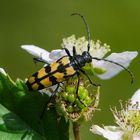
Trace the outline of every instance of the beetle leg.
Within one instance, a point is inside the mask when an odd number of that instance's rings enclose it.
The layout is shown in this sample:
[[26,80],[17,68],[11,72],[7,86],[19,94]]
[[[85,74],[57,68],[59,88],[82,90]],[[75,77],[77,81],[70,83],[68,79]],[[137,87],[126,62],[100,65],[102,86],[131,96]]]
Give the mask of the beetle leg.
[[67,48],[63,48],[69,57],[72,57],[68,49]]
[[78,95],[79,86],[80,82],[80,76],[79,72],[77,72],[77,76],[78,80],[76,90],[76,95],[78,99],[81,103],[82,104],[86,107],[86,106],[81,100]]
[[91,84],[97,87],[98,86],[102,86],[99,84],[93,83],[93,82],[85,71],[81,69],[79,69],[88,79],[90,83]]
[[76,49],[74,45],[73,48],[73,56],[77,55]]
[[56,88],[53,93],[50,97],[49,99],[45,104],[43,108],[43,110],[40,116],[40,119],[44,118],[43,117],[48,104],[49,104],[52,99],[56,94],[60,86],[60,84],[58,83]]
[[77,76],[78,80],[76,90],[76,95],[78,98],[78,92],[80,81],[80,77],[79,72],[77,72]]
[[34,63],[39,62],[41,62],[49,65],[49,63],[48,62],[43,60],[44,59],[38,58],[33,58]]

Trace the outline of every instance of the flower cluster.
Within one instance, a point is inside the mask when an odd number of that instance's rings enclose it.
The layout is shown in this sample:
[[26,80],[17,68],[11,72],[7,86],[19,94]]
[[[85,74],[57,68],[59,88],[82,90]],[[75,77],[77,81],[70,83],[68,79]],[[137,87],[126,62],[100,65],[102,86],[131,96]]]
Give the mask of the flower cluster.
[[77,81],[78,82],[76,77],[73,77],[73,78],[69,80],[58,95],[58,96],[56,100],[56,107],[59,114],[62,115],[66,116],[69,119],[73,121],[79,121],[84,120],[88,121],[92,119],[93,113],[96,109],[98,105],[99,101],[100,87],[94,88],[96,87],[92,87],[94,86],[90,84],[88,80],[87,80],[83,77],[80,78],[80,84],[78,89],[78,93],[76,95],[76,90],[75,85],[77,85]]

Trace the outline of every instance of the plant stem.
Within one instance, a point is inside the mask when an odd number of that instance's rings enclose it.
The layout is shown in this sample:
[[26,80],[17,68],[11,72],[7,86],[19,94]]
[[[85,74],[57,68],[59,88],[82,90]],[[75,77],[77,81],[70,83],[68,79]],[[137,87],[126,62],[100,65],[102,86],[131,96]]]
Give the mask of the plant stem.
[[76,122],[73,122],[73,131],[75,139],[76,140],[80,140],[80,124]]

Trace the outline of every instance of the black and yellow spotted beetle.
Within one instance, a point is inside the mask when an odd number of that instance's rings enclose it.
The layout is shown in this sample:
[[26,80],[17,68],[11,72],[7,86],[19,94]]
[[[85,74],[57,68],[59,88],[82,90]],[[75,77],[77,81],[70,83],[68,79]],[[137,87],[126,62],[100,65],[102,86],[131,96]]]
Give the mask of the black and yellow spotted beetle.
[[[54,93],[52,96],[56,93],[59,87],[60,83],[61,83],[66,80],[75,75],[77,75],[78,81],[76,89],[76,94],[78,93],[79,81],[80,75],[79,74],[80,72],[86,76],[91,84],[95,86],[99,86],[92,82],[92,81],[88,75],[82,68],[83,67],[84,67],[86,63],[91,63],[92,61],[92,59],[99,60],[99,61],[102,60],[106,61],[110,63],[113,63],[121,67],[127,71],[131,75],[132,81],[133,83],[133,75],[130,70],[126,68],[120,64],[109,60],[92,57],[89,52],[90,48],[90,33],[85,17],[78,13],[74,13],[71,15],[77,15],[81,17],[84,22],[88,36],[88,40],[87,51],[83,51],[82,55],[77,54],[76,51],[75,47],[73,45],[73,54],[72,56],[67,48],[63,48],[65,51],[67,55],[50,64],[49,64],[41,69],[30,77],[28,79],[26,83],[27,86],[29,90],[40,90],[54,85],[58,85],[54,92]],[[35,59],[39,61],[41,61],[36,58]],[[44,63],[46,63],[45,61]]]

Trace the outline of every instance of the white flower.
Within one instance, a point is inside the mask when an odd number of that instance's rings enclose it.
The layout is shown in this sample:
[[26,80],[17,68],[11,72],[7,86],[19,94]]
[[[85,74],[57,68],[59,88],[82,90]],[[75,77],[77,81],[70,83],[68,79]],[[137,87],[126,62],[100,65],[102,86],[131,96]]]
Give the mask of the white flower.
[[[57,60],[65,55],[67,55],[64,50],[54,50],[50,52],[33,45],[22,45],[22,48],[32,55],[40,60],[42,60],[47,63],[51,63]],[[116,75],[121,71],[123,70],[123,68],[115,64],[102,60],[101,61],[93,59],[92,61],[92,65],[94,69],[99,69],[104,72],[95,74],[98,76],[98,77],[105,80],[111,78]],[[72,51],[73,47],[74,45],[78,54],[82,54],[83,51],[87,51],[87,49],[88,41],[84,38],[86,37],[81,37],[77,39],[76,39],[75,35],[73,35],[71,36],[63,39],[63,43],[61,44],[62,48],[67,48],[70,52],[71,55],[73,55]],[[130,52],[126,51],[127,52],[117,53],[113,53],[107,57],[104,58],[104,59],[116,62],[124,66],[124,67],[128,67],[132,60],[136,57],[138,53],[135,51]],[[110,51],[110,46],[109,46],[106,44],[102,44],[99,40],[95,42],[96,41],[91,40],[90,43],[90,51],[89,51],[92,57],[95,57],[101,59]]]
[[93,125],[90,130],[92,132],[95,134],[96,134],[100,135],[109,140],[140,140],[140,109],[139,104],[140,106],[140,100],[137,100],[137,98],[140,99],[140,88],[139,90],[135,92],[136,93],[132,96],[131,100],[126,103],[125,107],[122,106],[122,102],[121,105],[121,109],[119,112],[116,108],[112,109],[113,114],[115,119],[115,121],[118,126],[105,126],[102,128],[96,125]]

